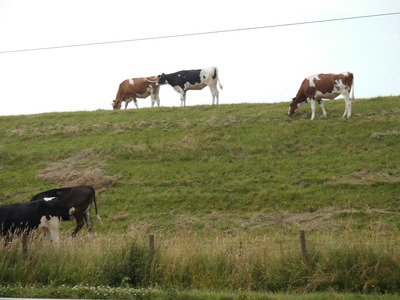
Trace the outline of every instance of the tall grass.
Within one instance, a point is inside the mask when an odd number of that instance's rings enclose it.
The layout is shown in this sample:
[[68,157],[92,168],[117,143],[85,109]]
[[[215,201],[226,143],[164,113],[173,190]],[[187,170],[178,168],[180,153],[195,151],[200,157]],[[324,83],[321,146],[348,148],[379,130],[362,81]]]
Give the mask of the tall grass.
[[341,292],[395,293],[400,291],[400,238],[396,236],[374,237],[367,233],[364,237],[348,235],[342,237],[332,234],[309,234],[307,264],[303,263],[300,257],[299,243],[296,236],[277,233],[260,237],[252,237],[241,235],[232,237],[218,236],[211,238],[200,237],[191,232],[183,232],[178,236],[156,236],[155,258],[150,257],[147,235],[143,232],[136,231],[126,235],[111,235],[86,239],[70,240],[64,239],[59,247],[37,241],[31,243],[28,255],[25,259],[19,248],[19,242],[14,242],[11,249],[1,249],[0,254],[0,285],[15,284],[25,285],[71,286],[80,285],[146,288],[179,289],[191,289],[215,291],[230,290],[264,292],[309,292],[333,290]]

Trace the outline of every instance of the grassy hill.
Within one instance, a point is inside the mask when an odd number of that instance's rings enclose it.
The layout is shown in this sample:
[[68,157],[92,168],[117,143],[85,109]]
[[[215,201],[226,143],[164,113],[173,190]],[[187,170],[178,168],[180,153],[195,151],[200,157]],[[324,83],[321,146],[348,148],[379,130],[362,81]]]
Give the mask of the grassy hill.
[[353,117],[347,121],[341,118],[344,108],[343,99],[326,102],[329,118],[324,118],[318,109],[316,120],[310,121],[310,106],[306,105],[292,117],[287,116],[288,103],[266,104],[245,104],[210,106],[195,106],[183,108],[152,108],[140,110],[50,113],[36,115],[0,117],[0,205],[28,201],[34,194],[47,189],[78,184],[91,184],[98,190],[98,206],[104,225],[95,224],[95,231],[113,230],[123,232],[132,227],[147,227],[156,230],[172,231],[186,229],[208,232],[212,230],[265,232],[277,227],[293,228],[330,229],[340,228],[348,218],[357,221],[354,226],[363,226],[377,220],[389,228],[397,228],[400,224],[398,216],[400,195],[400,96],[359,99],[353,104]]

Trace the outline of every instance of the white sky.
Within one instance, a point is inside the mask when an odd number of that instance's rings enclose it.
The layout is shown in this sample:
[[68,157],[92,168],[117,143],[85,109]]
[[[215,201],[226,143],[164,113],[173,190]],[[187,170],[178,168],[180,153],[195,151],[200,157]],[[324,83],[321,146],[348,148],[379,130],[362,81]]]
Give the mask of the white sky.
[[[220,93],[220,104],[283,102],[292,100],[305,76],[317,73],[335,73],[350,71],[355,75],[355,98],[396,95],[400,95],[400,15],[380,17],[216,34],[38,51],[7,53],[0,53],[0,115],[33,114],[47,112],[110,109],[120,83],[127,78],[157,75],[187,69],[199,69],[217,65],[224,89]],[[400,12],[400,0],[342,0],[332,1],[310,0],[283,0],[277,1],[255,0],[239,1],[205,0],[201,1],[171,0],[134,1],[128,0],[0,0],[0,52],[4,51],[123,40],[273,25],[396,12]],[[186,105],[211,104],[211,92],[206,88],[201,91],[188,91]],[[160,91],[161,106],[180,106],[180,96],[167,84]],[[150,107],[150,98],[137,100],[140,108]],[[135,108],[132,102],[128,108]]]

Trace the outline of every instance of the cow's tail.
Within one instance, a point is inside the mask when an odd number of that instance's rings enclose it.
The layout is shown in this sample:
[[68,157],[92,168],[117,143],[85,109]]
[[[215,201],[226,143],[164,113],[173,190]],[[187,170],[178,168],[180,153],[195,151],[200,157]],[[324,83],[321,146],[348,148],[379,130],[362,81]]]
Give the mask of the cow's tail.
[[217,68],[215,66],[215,72],[218,82],[219,86],[222,91],[223,87],[223,86],[220,81],[219,77],[219,73]]
[[95,190],[92,188],[94,187],[90,187],[93,193],[93,199],[95,207],[95,211],[97,220],[101,223],[99,224],[102,224],[102,221],[100,215],[98,214],[98,210],[96,201]]

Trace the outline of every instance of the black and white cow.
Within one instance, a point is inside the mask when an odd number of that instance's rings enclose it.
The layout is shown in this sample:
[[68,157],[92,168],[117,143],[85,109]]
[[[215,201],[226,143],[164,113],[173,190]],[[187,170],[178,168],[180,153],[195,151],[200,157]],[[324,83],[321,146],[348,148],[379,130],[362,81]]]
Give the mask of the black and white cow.
[[88,234],[91,235],[93,228],[93,224],[92,219],[90,214],[90,210],[92,206],[92,202],[94,202],[96,215],[97,219],[101,222],[101,219],[98,213],[96,199],[95,194],[95,190],[90,186],[74,186],[76,187],[71,187],[54,189],[42,192],[34,196],[30,201],[33,201],[47,197],[56,197],[60,199],[66,208],[74,208],[75,210],[74,215],[76,219],[77,225],[71,236],[75,236],[78,232],[83,226],[86,221],[88,229]]
[[219,93],[218,89],[217,84],[219,84],[220,89],[223,89],[218,76],[218,70],[215,66],[210,68],[194,70],[185,70],[169,74],[162,74],[158,76],[159,79],[158,84],[162,85],[167,84],[171,85],[175,90],[181,94],[181,106],[186,106],[186,92],[189,90],[200,90],[207,86],[209,86],[212,96],[212,104],[214,104],[216,99],[216,104],[219,105]]
[[14,235],[28,234],[37,229],[43,228],[47,228],[50,234],[50,239],[55,242],[59,242],[59,233],[60,219],[68,220],[74,212],[74,208],[69,209],[65,207],[60,199],[56,198],[52,198],[48,200],[42,199],[32,202],[22,203],[0,206],[0,235],[5,238],[5,245],[8,245],[12,240]]

